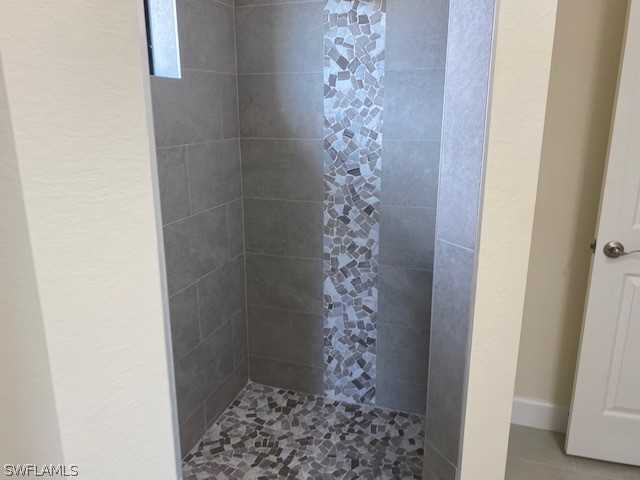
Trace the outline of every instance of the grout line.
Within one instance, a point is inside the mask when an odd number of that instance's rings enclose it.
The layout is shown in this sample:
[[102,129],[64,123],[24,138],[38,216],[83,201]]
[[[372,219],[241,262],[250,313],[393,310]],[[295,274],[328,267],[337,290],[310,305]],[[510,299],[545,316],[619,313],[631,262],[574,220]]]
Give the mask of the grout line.
[[197,303],[198,319],[198,327],[199,339],[199,343],[203,341],[202,330],[202,324],[200,311],[200,307],[199,296],[200,296],[198,284],[196,283],[195,287],[196,289],[196,299]]
[[465,246],[449,241],[443,239],[439,237],[436,237],[437,242],[438,240],[445,244],[459,248],[472,253],[476,253],[475,250]]
[[[397,408],[392,408],[381,405],[377,403],[355,403],[347,402],[343,400],[340,400],[341,403],[345,403],[349,405],[361,406],[366,407],[370,407],[381,410],[389,412],[398,413],[402,413],[414,416],[420,417],[424,422],[426,419],[425,413],[417,413]],[[379,401],[376,397],[375,402]]]
[[[204,406],[204,402],[198,404],[190,415],[184,420],[180,423],[180,427],[181,427],[194,416],[197,412],[199,408]],[[205,418],[205,422],[206,424],[206,420]]]
[[234,1],[233,15],[234,37],[234,51],[236,71],[236,105],[238,124],[238,155],[240,166],[241,214],[242,236],[243,269],[244,277],[244,287],[245,291],[244,300],[245,316],[244,321],[246,332],[246,340],[245,338],[247,357],[247,378],[250,379],[250,363],[248,358],[249,350],[249,336],[248,313],[248,298],[247,275],[246,246],[245,212],[244,199],[244,178],[243,171],[241,134],[240,115],[240,107],[239,103],[240,91],[238,79],[238,51],[237,44],[236,11],[236,6]]
[[382,376],[378,374],[377,373],[376,379],[381,379],[379,378],[385,379],[391,381],[395,383],[400,383],[417,386],[426,387],[426,384],[411,382],[410,382],[403,380],[399,380],[387,377]]
[[[190,71],[206,73],[219,74],[232,75],[236,75],[236,73],[234,72],[226,72],[211,70],[203,69],[191,68],[187,68],[185,67],[181,69],[185,71]],[[216,0],[211,0],[214,1]]]
[[387,325],[399,328],[402,328],[410,330],[419,331],[425,331],[430,332],[430,328],[424,327],[425,328],[416,327],[389,322],[382,322],[378,320],[377,325],[378,326],[383,325]]
[[227,248],[227,258],[231,257],[230,256],[231,248],[231,243],[229,240],[230,235],[229,218],[229,210],[230,204],[233,202],[228,202],[230,203],[225,204],[225,213],[224,211],[225,217],[226,238]]
[[249,353],[249,357],[254,357],[260,359],[270,360],[280,362],[288,363],[294,365],[306,367],[311,368],[321,368],[323,365],[320,364],[316,365],[299,363],[288,360],[286,360],[275,358],[270,357],[262,355],[257,355]]
[[424,272],[433,273],[433,268],[429,269],[425,269],[412,267],[407,267],[403,266],[380,263],[377,265],[380,267],[395,268],[393,269],[411,270],[420,272]]
[[247,76],[270,75],[322,75],[324,71],[321,70],[317,71],[294,71],[272,72],[245,72],[236,74],[239,76]]
[[206,340],[223,328],[226,324],[232,320],[233,315],[226,319],[216,328],[205,337],[193,347],[178,360],[174,362],[174,366],[181,362],[183,360],[196,349]]
[[259,197],[249,196],[245,196],[242,198],[250,200],[279,202],[302,203],[308,203],[316,205],[324,205],[324,202],[321,200],[315,201],[317,200],[307,200],[289,199],[273,198]]
[[427,210],[431,210],[436,211],[437,207],[412,206],[410,205],[400,205],[384,204],[379,205],[382,207],[389,208],[405,208],[412,209]]
[[[575,471],[574,469],[562,466],[556,464],[546,463],[542,461],[534,460],[516,455],[512,454],[506,455],[511,458],[527,462],[534,464],[553,468],[562,471]],[[604,478],[609,478],[607,477],[601,477]],[[587,472],[582,472],[585,473]]]
[[228,7],[233,9],[234,7],[234,5],[230,5],[222,2],[223,1],[217,0],[210,0],[223,6]]
[[429,142],[434,143],[442,143],[440,138],[436,139],[432,138],[422,139],[420,138],[416,139],[412,139],[390,138],[385,138],[387,137],[383,138],[383,144],[386,142],[412,142],[416,143],[421,142],[425,143]]
[[[387,407],[373,403],[361,403],[353,402],[341,399],[337,400],[327,396],[323,393],[318,393],[310,392],[284,387],[278,387],[264,383],[249,379],[249,383],[263,386],[274,389],[281,389],[290,390],[299,394],[315,396],[329,402],[336,402],[345,405],[354,406],[362,408],[370,408],[382,410],[387,412],[404,413],[422,418],[422,419],[426,418],[424,414],[415,413],[393,408]],[[257,357],[260,358],[268,358],[266,357]]]
[[239,312],[235,312],[237,313],[233,315],[228,320],[231,324],[231,339],[232,359],[231,357],[233,367],[232,372],[239,366],[237,365],[236,364],[236,351],[234,337],[235,330],[234,323],[233,319],[234,321],[235,315]]
[[264,253],[260,252],[252,252],[246,251],[246,255],[259,255],[271,257],[282,258],[294,259],[301,260],[323,261],[323,257],[309,257],[291,256],[275,254]]
[[244,255],[242,253],[227,261],[214,269],[203,275],[190,284],[178,291],[169,295],[169,299],[170,299],[189,288],[197,284],[201,280],[206,277],[216,272],[230,263],[236,261],[240,257]]
[[198,142],[189,143],[174,145],[159,147],[156,148],[156,150],[172,149],[174,148],[194,146],[210,144],[225,142],[232,141],[239,141],[241,137],[236,137],[232,138],[226,139],[223,138],[221,139]]
[[385,72],[396,72],[417,71],[430,71],[445,70],[445,69],[444,65],[443,67],[429,67],[407,68],[385,68]]
[[[228,380],[239,370],[239,366],[234,368],[230,374],[221,382],[219,386],[210,393],[205,399],[204,403],[212,396],[219,391]],[[234,397],[220,415],[232,404],[240,395],[245,389],[248,383],[248,380],[245,384]],[[206,404],[205,406],[205,422],[207,426],[206,430],[208,431],[210,427],[206,413]],[[248,364],[248,356],[242,361],[247,360],[247,366]],[[211,422],[212,424],[215,422]]]
[[384,138],[382,142],[383,144],[387,142],[404,143],[441,143],[441,141],[439,140],[431,140],[433,139],[425,140],[417,140],[395,139],[390,139]]
[[451,462],[445,455],[428,440],[428,438],[425,438],[425,442],[447,463],[457,471],[458,467]]
[[249,303],[248,308],[254,307],[255,308],[261,308],[278,311],[282,311],[307,315],[311,315],[323,318],[323,314],[305,312],[303,311],[283,308],[277,307],[267,306],[263,306],[250,304]]
[[[240,137],[240,144],[244,140],[261,140],[276,141],[280,142],[284,141],[291,142],[321,142],[325,140],[321,138],[283,138],[261,137]],[[171,148],[170,146],[165,148]]]
[[218,78],[219,102],[219,116],[221,128],[221,136],[224,140],[225,135],[224,124],[224,119],[222,103],[223,101],[223,94],[222,81],[221,74],[217,73]]
[[241,197],[236,198],[215,206],[192,214],[186,217],[184,217],[178,220],[173,221],[163,225],[163,228],[177,223],[194,217],[201,214],[209,212],[222,207],[225,207],[237,200],[241,199]]
[[249,309],[250,307],[265,308],[275,310],[279,310],[296,313],[304,314],[309,315],[313,315],[323,317],[323,313],[314,313],[306,312],[299,310],[276,307],[266,306],[253,304],[249,304],[248,307]]
[[[180,428],[197,412],[198,408],[203,407],[204,413],[205,426],[205,430],[203,434],[195,443],[187,453],[183,456],[181,460],[182,460],[192,451],[194,447],[198,446],[202,439],[210,429],[210,425],[208,421],[207,408],[206,404],[208,399],[213,395],[235,374],[239,367],[235,367],[232,371],[220,384],[217,388],[212,391],[203,401],[202,403],[198,405],[194,411],[185,421],[180,424]],[[223,411],[224,412],[238,397],[242,393],[246,387],[246,383],[236,395]]]
[[[189,218],[193,215],[193,211],[191,195],[191,185],[190,176],[189,161],[188,148],[184,147],[185,153],[185,159],[187,171],[188,191],[190,213],[189,217],[185,218]],[[168,224],[173,223],[172,221]]]
[[271,6],[280,5],[293,5],[297,4],[316,3],[321,3],[320,1],[314,0],[297,0],[299,1],[283,2],[274,2],[258,4],[250,5],[235,5],[234,9],[235,8],[251,8]]
[[[233,17],[234,51],[236,74],[235,72],[236,92],[236,99],[237,122],[238,140],[241,136],[240,131],[240,117],[239,96],[240,94],[238,82],[238,59],[237,36],[236,20],[235,9],[235,2],[234,0]],[[239,145],[239,156],[241,165],[242,168],[241,154],[241,149]],[[242,194],[242,174],[241,176],[241,196]]]

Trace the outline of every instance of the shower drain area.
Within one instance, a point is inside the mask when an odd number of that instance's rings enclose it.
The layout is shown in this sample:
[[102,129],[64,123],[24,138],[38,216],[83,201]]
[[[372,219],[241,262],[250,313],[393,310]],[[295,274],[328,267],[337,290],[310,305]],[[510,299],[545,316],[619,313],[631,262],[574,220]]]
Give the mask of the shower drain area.
[[424,416],[388,410],[366,405],[356,405],[330,400],[320,396],[249,383],[185,458],[183,464],[183,480],[209,479],[422,479],[424,433]]

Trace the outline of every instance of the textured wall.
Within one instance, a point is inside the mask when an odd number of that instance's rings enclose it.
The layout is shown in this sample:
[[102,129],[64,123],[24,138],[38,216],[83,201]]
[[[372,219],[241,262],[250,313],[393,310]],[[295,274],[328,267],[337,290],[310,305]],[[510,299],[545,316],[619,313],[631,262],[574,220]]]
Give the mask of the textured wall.
[[[80,0],[0,2],[0,47],[15,150],[11,177],[2,176],[3,183],[19,173],[24,215],[2,220],[23,233],[25,215],[30,239],[21,238],[20,258],[27,261],[25,248],[31,248],[33,271],[25,262],[14,286],[34,275],[37,283],[37,298],[31,278],[15,300],[24,302],[19,311],[1,312],[2,321],[18,322],[20,330],[36,327],[20,354],[27,354],[36,346],[38,355],[24,359],[17,355],[4,365],[26,375],[46,368],[56,400],[52,405],[49,385],[31,392],[29,402],[45,403],[41,406],[23,404],[20,408],[39,412],[22,427],[26,436],[41,413],[40,436],[18,460],[77,463],[81,478],[106,479],[125,475],[130,478],[176,479],[178,475],[173,432],[170,374],[166,344],[159,259],[158,227],[155,214],[148,83],[144,39],[144,19],[141,3],[121,0],[98,4]],[[19,384],[6,389],[17,395],[25,388],[39,385],[35,377],[13,379]],[[15,329],[3,330],[3,349],[13,349]],[[44,337],[36,315],[40,314],[47,348],[36,343]],[[19,415],[3,403],[2,414]],[[56,409],[57,431],[50,414],[52,406]],[[51,456],[44,460],[41,449],[49,447]],[[25,438],[10,438],[15,445]],[[48,369],[41,356],[48,355]]]
[[245,384],[248,374],[245,278],[240,155],[239,148],[237,90],[233,6],[213,0],[177,0],[177,15],[181,55],[182,79],[151,77],[164,240],[168,282],[172,340],[182,452],[183,457]]
[[619,62],[628,4],[628,0],[559,0],[558,10],[540,174],[518,364],[515,395],[557,405],[569,406],[571,398],[580,333],[592,255],[587,246],[595,231],[614,100],[617,84]]
[[456,479],[460,456],[471,324],[471,310],[475,277],[475,266],[484,157],[485,135],[491,61],[495,0],[451,0],[450,4],[441,157],[438,195],[430,353],[424,479]]
[[3,346],[0,351],[0,382],[12,388],[3,388],[0,393],[0,451],[2,455],[2,463],[20,463],[55,464],[63,462],[61,441],[60,437],[43,320],[40,304],[23,196],[5,87],[2,62],[0,57],[0,327],[3,333]]
[[557,0],[500,0],[497,13],[490,110],[487,132],[486,164],[485,173],[473,314],[473,330],[470,350],[466,410],[464,414],[464,441],[460,473],[463,480],[480,480],[504,477],[517,358],[530,249],[546,107],[557,4]]

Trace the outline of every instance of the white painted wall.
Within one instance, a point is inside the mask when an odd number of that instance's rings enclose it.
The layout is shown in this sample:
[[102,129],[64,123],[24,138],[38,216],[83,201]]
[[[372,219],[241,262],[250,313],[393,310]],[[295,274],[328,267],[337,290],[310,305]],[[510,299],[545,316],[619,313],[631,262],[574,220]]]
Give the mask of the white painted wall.
[[0,60],[0,330],[2,334],[2,346],[0,350],[0,442],[0,467],[10,461],[16,463],[35,462],[39,463],[62,462],[62,454],[43,321],[41,313],[21,187],[5,90],[1,59]]
[[[19,238],[22,249],[16,248],[23,268],[28,269],[30,252],[33,268],[5,281],[23,282],[27,288],[22,294],[20,305],[2,302],[0,316],[12,326],[28,321],[36,335],[24,349],[13,344],[14,361],[0,364],[3,377],[10,377],[20,393],[35,387],[46,394],[14,413],[21,416],[30,409],[51,407],[51,393],[55,398],[58,434],[49,410],[44,416],[48,428],[30,425],[26,436],[42,433],[37,443],[53,442],[51,451],[19,451],[2,462],[57,460],[61,450],[65,462],[79,465],[80,478],[100,479],[123,478],[174,479],[178,476],[172,412],[171,370],[167,352],[153,183],[154,165],[149,93],[141,2],[118,0],[99,3],[80,0],[1,0],[0,5],[0,48],[15,149],[13,164],[3,164],[1,173],[11,171],[11,198],[18,210],[21,187],[24,223]],[[27,325],[10,331],[16,341],[26,334]],[[28,368],[19,365],[34,351],[34,364]],[[11,441],[11,431],[2,430],[3,442]],[[37,378],[48,366],[51,379]],[[12,241],[2,229],[3,246]],[[14,211],[2,210],[3,216],[14,216]],[[25,226],[29,229],[30,247],[26,237]]]
[[550,68],[557,0],[500,0],[498,13],[488,129],[484,194],[482,205],[476,288],[461,469],[462,480],[504,478],[511,409],[531,239]]
[[521,423],[535,420],[536,413],[547,412],[546,419],[552,418],[554,411],[564,411],[564,427],[571,397],[591,259],[592,255],[588,247],[595,231],[612,115],[627,8],[627,0],[559,0],[537,197],[515,392],[517,398],[515,406],[523,413],[513,420]]

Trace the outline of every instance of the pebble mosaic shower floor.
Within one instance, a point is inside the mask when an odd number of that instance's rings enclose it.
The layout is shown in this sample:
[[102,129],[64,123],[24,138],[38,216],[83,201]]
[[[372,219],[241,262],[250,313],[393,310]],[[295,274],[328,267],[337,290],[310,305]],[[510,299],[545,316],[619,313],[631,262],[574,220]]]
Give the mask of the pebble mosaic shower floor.
[[201,440],[187,456],[183,464],[183,480],[222,479],[324,479],[421,479],[424,433],[424,418],[418,415],[397,412],[366,405],[354,405],[327,399],[320,396],[249,383],[238,397],[209,429]]

